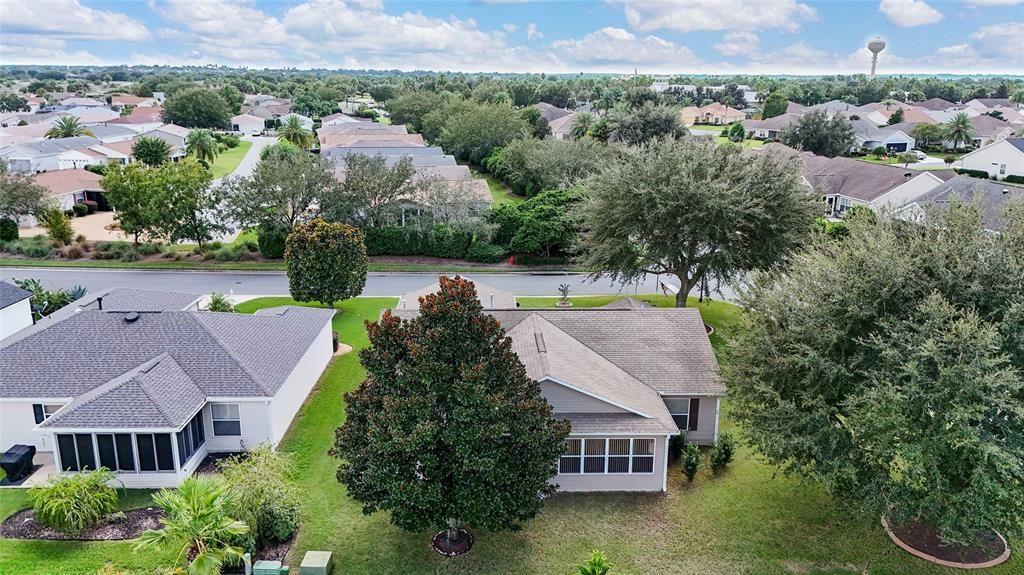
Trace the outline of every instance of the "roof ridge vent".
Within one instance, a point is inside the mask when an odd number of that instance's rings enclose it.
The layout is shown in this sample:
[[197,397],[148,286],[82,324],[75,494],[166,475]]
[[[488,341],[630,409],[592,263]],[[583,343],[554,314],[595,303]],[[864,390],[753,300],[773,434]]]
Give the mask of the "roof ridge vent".
[[537,348],[538,352],[542,353],[546,353],[546,347],[543,335],[541,332],[535,332],[535,341]]
[[140,317],[138,312],[133,311],[126,313],[123,319],[125,323],[133,323],[137,321]]

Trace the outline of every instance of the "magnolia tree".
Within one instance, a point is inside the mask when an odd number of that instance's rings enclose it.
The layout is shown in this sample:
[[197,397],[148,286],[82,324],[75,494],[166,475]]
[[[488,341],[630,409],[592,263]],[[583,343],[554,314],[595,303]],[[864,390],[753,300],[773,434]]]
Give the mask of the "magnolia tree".
[[368,267],[368,259],[363,234],[359,229],[344,224],[330,223],[318,218],[309,222],[297,224],[287,238],[285,254],[290,292],[294,299],[301,302],[316,301],[333,308],[335,302],[358,296],[362,291],[365,284]]
[[492,531],[518,529],[541,510],[544,498],[555,490],[550,484],[570,426],[554,419],[551,405],[543,398],[539,385],[528,376],[499,322],[482,311],[474,285],[468,280],[440,278],[440,292],[422,297],[419,317],[404,321],[386,312],[379,322],[366,324],[371,345],[359,355],[368,376],[356,390],[346,396],[346,421],[337,431],[332,454],[343,460],[337,475],[352,497],[363,504],[364,514],[388,510],[392,522],[405,530],[416,531],[432,528],[446,531],[451,546],[465,537],[462,526],[474,526]]
[[626,283],[650,274],[676,275],[681,286],[675,304],[682,308],[691,289],[710,279],[727,280],[749,270],[769,268],[782,260],[804,241],[815,215],[816,200],[801,182],[800,169],[796,161],[780,161],[770,153],[743,153],[738,146],[718,146],[707,140],[692,138],[681,140],[664,139],[622,151],[618,160],[582,184],[585,199],[578,208],[582,230],[579,239],[582,266],[594,270],[593,279],[606,275]]
[[821,481],[830,492],[856,510],[875,518],[881,513],[897,525],[916,521],[935,529],[945,540],[967,543],[979,529],[992,528],[1009,535],[1020,534],[1024,512],[1024,306],[1024,206],[1016,205],[1006,212],[998,234],[985,229],[978,206],[954,204],[943,211],[930,211],[919,225],[860,212],[851,218],[846,238],[826,239],[795,259],[785,272],[756,274],[740,299],[744,326],[734,340],[726,370],[734,414],[750,442],[770,461],[788,472]]

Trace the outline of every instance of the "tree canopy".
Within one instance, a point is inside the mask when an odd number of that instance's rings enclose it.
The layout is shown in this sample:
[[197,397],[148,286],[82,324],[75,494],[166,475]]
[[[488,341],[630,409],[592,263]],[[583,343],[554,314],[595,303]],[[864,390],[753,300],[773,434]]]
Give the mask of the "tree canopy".
[[172,149],[170,144],[160,138],[148,136],[144,136],[137,139],[132,148],[132,156],[137,160],[150,167],[157,167],[169,161]]
[[579,262],[594,271],[592,278],[606,274],[625,283],[649,273],[675,275],[681,283],[676,305],[682,307],[690,290],[710,279],[729,280],[748,270],[768,268],[780,262],[805,240],[819,203],[801,183],[801,170],[795,161],[780,161],[771,154],[744,152],[737,146],[718,146],[709,140],[690,138],[682,140],[663,139],[621,151],[619,159],[581,185],[586,198],[579,208],[582,230],[578,247],[582,250]]
[[[142,236],[155,233],[162,190],[159,186],[156,170],[139,163],[134,163],[126,166],[112,165],[105,170],[101,185],[105,197],[114,210],[114,217],[123,232],[133,238],[134,243],[138,244]],[[164,141],[154,138],[148,138],[162,143]]]
[[249,177],[238,176],[231,178],[223,183],[228,208],[233,220],[243,227],[251,227],[275,225],[290,229],[297,223],[306,220],[315,215],[313,207],[319,205],[332,195],[338,184],[334,178],[332,166],[329,160],[297,150],[298,153],[271,154],[260,160]]
[[160,235],[172,242],[187,241],[197,243],[200,252],[204,250],[205,244],[229,230],[223,211],[223,192],[220,186],[210,186],[212,177],[209,171],[196,161],[187,158],[178,162],[165,164],[157,170],[155,186],[158,192],[154,226]]
[[196,86],[183,89],[168,96],[164,103],[163,118],[166,122],[189,128],[223,128],[227,127],[232,116],[231,109],[219,92]]
[[440,292],[423,297],[418,318],[402,321],[387,311],[378,323],[367,324],[370,346],[359,353],[367,378],[345,398],[347,421],[337,430],[331,454],[342,460],[337,476],[366,514],[387,510],[391,522],[405,530],[446,529],[459,524],[494,531],[517,529],[540,512],[544,498],[555,490],[550,483],[570,427],[567,422],[555,420],[551,405],[542,397],[540,386],[528,376],[499,322],[483,312],[473,283],[463,279],[440,278]]
[[849,152],[856,142],[852,127],[847,119],[841,115],[830,116],[823,110],[816,110],[803,115],[784,130],[780,138],[784,144],[795,149],[829,157],[835,157]]
[[315,301],[331,307],[337,302],[358,296],[364,288],[368,266],[368,260],[363,234],[359,229],[345,224],[331,223],[318,218],[309,222],[296,224],[287,238],[285,254],[290,293],[295,300],[300,302]]
[[821,481],[840,501],[873,519],[884,513],[896,525],[918,519],[952,541],[970,541],[977,529],[996,529],[1009,536],[1021,532],[1024,503],[1024,305],[1024,208],[1011,206],[997,235],[985,230],[979,205],[955,203],[928,211],[921,222],[911,223],[863,212],[848,219],[848,233],[840,240],[825,239],[791,261],[786,270],[755,274],[741,295],[742,327],[730,348],[726,374],[734,411],[749,442],[772,463],[791,473]]
[[788,101],[785,97],[782,92],[777,90],[772,92],[765,100],[762,105],[761,114],[761,119],[764,120],[779,116],[785,113],[788,107]]
[[31,215],[41,208],[45,199],[49,195],[47,189],[36,183],[30,176],[8,172],[5,163],[0,162],[0,218],[8,218],[15,220],[23,216]]
[[459,159],[479,164],[496,148],[501,147],[516,139],[531,133],[531,128],[519,111],[505,104],[471,104],[464,109],[458,110],[445,120],[437,142],[448,153]]
[[415,173],[411,158],[405,157],[389,167],[384,157],[361,154],[350,154],[345,159],[345,178],[321,204],[321,209],[326,220],[349,223],[363,227],[374,227],[391,223],[392,209],[398,199],[413,192],[415,185],[412,180]]

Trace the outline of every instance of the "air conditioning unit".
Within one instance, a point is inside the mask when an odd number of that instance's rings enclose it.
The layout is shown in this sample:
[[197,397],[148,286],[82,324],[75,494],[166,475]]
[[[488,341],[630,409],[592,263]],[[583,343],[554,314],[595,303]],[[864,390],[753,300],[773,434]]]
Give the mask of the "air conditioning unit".
[[256,562],[253,566],[252,571],[253,575],[287,575],[289,571],[288,566],[282,566],[281,561],[272,561],[262,560]]

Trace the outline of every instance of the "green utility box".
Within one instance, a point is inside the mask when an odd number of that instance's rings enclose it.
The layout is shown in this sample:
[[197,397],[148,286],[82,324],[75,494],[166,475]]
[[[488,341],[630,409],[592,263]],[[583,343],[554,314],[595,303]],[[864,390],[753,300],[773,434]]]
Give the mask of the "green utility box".
[[332,571],[332,552],[322,551],[308,551],[304,556],[300,568],[300,575],[330,575]]
[[252,571],[253,575],[287,575],[289,571],[287,566],[282,566],[281,561],[275,561],[259,560],[253,566]]

